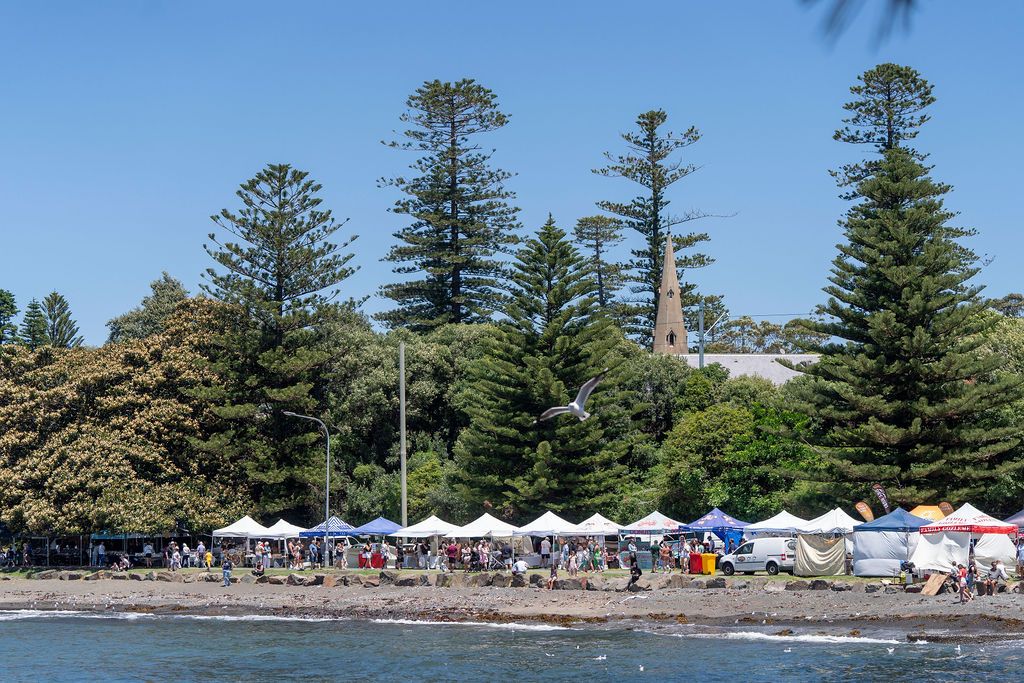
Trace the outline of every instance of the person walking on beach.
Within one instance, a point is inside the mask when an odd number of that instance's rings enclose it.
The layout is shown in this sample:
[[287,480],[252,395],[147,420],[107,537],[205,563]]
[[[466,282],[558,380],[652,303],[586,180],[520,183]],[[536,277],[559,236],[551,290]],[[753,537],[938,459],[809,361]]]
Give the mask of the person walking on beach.
[[223,557],[222,565],[223,587],[229,587],[230,583],[231,573],[233,568],[233,564],[229,557],[225,554]]

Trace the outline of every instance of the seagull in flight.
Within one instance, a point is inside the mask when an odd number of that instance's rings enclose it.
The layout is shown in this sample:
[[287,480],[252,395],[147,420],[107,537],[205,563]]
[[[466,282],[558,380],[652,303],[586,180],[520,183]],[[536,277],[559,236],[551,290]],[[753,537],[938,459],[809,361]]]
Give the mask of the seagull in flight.
[[542,413],[536,422],[544,421],[561,414],[568,413],[576,416],[581,421],[585,421],[591,414],[585,411],[585,404],[591,394],[597,386],[604,378],[609,370],[607,368],[595,377],[587,381],[580,389],[575,399],[567,406],[558,406],[550,408]]

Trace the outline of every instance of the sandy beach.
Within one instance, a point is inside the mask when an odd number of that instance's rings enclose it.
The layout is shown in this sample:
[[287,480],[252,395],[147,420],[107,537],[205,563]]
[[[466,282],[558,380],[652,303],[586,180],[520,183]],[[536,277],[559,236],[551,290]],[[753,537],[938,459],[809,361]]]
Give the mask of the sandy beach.
[[[603,624],[614,629],[686,624],[717,629],[755,630],[770,634],[807,633],[843,636],[873,635],[882,632],[909,640],[924,639],[934,642],[977,642],[985,640],[1024,639],[1024,596],[1008,594],[980,598],[961,606],[952,595],[925,596],[882,587],[870,593],[867,582],[848,582],[842,591],[794,589],[793,580],[753,578],[734,583],[732,588],[662,588],[637,592],[609,590],[548,590],[534,586],[522,588],[371,585],[289,585],[238,583],[226,588],[208,580],[188,583],[158,581],[72,580],[11,578],[0,582],[0,610],[42,610],[111,611],[201,615],[256,615],[298,618],[404,619],[435,621],[543,622],[565,625]],[[366,583],[373,584],[375,576],[368,574]]]

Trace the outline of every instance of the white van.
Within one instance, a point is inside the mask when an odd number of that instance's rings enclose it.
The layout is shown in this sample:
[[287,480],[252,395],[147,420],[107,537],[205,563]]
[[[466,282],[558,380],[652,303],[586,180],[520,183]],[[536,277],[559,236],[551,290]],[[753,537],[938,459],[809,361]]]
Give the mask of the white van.
[[792,573],[794,568],[796,548],[796,539],[789,538],[768,537],[755,539],[744,543],[733,553],[720,558],[719,566],[725,575],[732,575],[737,572],[752,574],[756,571],[765,571],[772,575],[776,575],[781,571]]

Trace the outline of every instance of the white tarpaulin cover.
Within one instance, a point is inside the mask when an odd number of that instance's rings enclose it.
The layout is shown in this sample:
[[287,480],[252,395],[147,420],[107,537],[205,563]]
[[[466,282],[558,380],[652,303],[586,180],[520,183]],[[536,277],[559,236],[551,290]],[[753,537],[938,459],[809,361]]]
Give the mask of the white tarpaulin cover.
[[278,539],[282,539],[298,538],[300,532],[304,531],[304,528],[289,523],[280,518],[277,522],[268,528],[268,534],[263,538]]
[[494,517],[487,513],[483,513],[480,517],[466,525],[454,529],[444,536],[451,538],[512,537],[518,528]]
[[596,513],[576,526],[580,535],[591,536],[616,536],[620,527],[619,524],[606,518]]
[[672,533],[677,533],[681,524],[657,511],[656,510],[643,518],[625,527],[619,529],[620,535],[650,534],[649,535]]
[[846,546],[844,537],[830,538],[821,535],[807,534],[800,534],[797,538],[794,574],[798,576],[829,576],[846,574]]
[[269,538],[269,529],[253,520],[250,516],[246,515],[232,524],[222,528],[213,531],[211,536],[218,537],[249,538]]
[[949,572],[958,564],[966,564],[968,560],[970,533],[966,532],[948,532],[935,534],[922,535],[917,546],[911,556],[911,561],[917,568],[943,572]]
[[808,520],[797,517],[784,510],[772,517],[764,521],[750,524],[743,529],[744,534],[749,537],[758,535],[763,536],[768,536],[776,534],[795,534],[800,527],[807,523]]
[[459,528],[457,525],[449,523],[435,516],[431,516],[418,523],[396,531],[387,535],[408,538],[426,538],[436,536],[443,536]]
[[1014,573],[1016,566],[1016,548],[1009,536],[1002,534],[984,534],[977,541],[975,545],[975,557],[979,570],[983,574],[987,571],[993,561],[998,560],[1003,562],[1008,573]]
[[799,533],[830,534],[839,534],[852,533],[855,525],[860,523],[838,507],[798,527]]
[[514,535],[543,537],[550,536],[572,536],[581,535],[577,526],[560,517],[551,511],[547,511],[537,519],[519,528]]
[[899,576],[901,562],[910,560],[921,538],[920,532],[912,531],[884,531],[868,532],[854,531],[853,536],[853,573],[858,576]]

